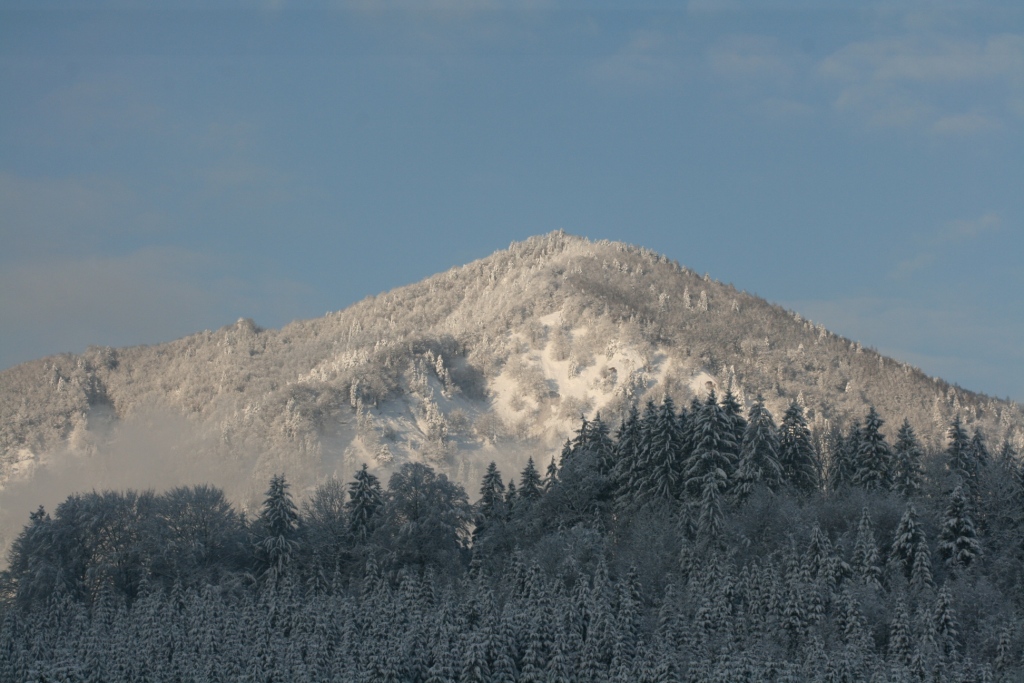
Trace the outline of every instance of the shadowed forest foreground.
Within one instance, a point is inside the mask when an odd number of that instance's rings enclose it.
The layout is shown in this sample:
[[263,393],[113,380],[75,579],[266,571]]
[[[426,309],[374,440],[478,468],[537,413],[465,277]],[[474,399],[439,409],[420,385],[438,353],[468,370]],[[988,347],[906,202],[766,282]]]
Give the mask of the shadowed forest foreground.
[[719,401],[714,394],[681,410],[668,399],[631,413],[614,435],[599,417],[586,421],[546,469],[530,464],[508,483],[492,463],[473,505],[462,488],[422,463],[407,463],[392,473],[386,487],[365,466],[351,482],[327,481],[297,507],[282,476],[272,478],[259,516],[249,520],[233,509],[219,490],[201,486],[165,492],[99,492],[71,496],[50,515],[40,507],[15,543],[3,579],[0,630],[0,679],[15,681],[407,681],[412,683],[614,681],[1018,681],[1024,676],[1019,654],[1024,646],[1024,480],[1018,456],[1008,442],[991,451],[980,431],[969,434],[956,418],[943,453],[925,453],[907,421],[890,442],[874,409],[846,432],[813,436],[796,401],[777,423],[759,398],[745,416],[729,392]]

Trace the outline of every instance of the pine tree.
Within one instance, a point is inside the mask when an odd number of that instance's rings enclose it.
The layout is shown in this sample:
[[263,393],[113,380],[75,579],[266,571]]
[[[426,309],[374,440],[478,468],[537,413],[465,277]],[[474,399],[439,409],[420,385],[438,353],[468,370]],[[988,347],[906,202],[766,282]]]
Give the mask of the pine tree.
[[941,655],[948,658],[955,654],[959,635],[959,626],[952,603],[952,596],[947,585],[944,585],[939,592],[932,616],[931,633],[933,640]]
[[976,490],[979,470],[974,451],[971,445],[970,440],[961,422],[960,416],[957,414],[947,433],[949,444],[947,449],[948,465],[950,472],[959,477],[961,482],[972,492]]
[[677,500],[681,497],[683,482],[685,459],[682,436],[678,423],[678,417],[671,397],[666,396],[658,411],[642,453],[643,465],[643,479],[639,482],[640,498],[643,502]]
[[537,470],[532,457],[530,457],[520,476],[520,485],[518,491],[518,498],[530,505],[540,499],[543,493],[543,488],[541,476]]
[[550,492],[558,482],[559,474],[559,469],[558,464],[553,456],[546,470],[546,473],[542,483],[542,489],[544,493]]
[[878,589],[882,588],[878,553],[868,508],[864,506],[859,524],[852,560],[853,569],[864,584]]
[[742,438],[739,461],[734,475],[736,496],[741,500],[750,495],[758,484],[763,484],[773,491],[778,489],[783,479],[783,473],[779,458],[780,445],[778,431],[770,411],[765,407],[763,398],[759,393],[749,411],[749,418]]
[[780,460],[786,481],[800,492],[811,493],[818,489],[820,468],[817,454],[814,448],[810,431],[806,423],[802,407],[794,400],[785,413],[780,430]]
[[897,438],[893,449],[894,453],[894,476],[893,489],[905,497],[915,496],[920,493],[923,476],[922,464],[923,450],[908,420],[905,419],[897,434]]
[[939,539],[939,553],[951,570],[966,569],[981,555],[981,548],[972,518],[969,512],[966,496],[961,486],[956,486],[951,494],[950,501],[945,513]]
[[735,463],[739,461],[740,453],[740,449],[747,427],[747,421],[742,414],[742,408],[729,386],[721,401],[721,407],[725,414],[728,421],[732,426],[732,436],[731,440],[735,447],[735,451],[729,454],[731,462]]
[[904,597],[901,595],[897,600],[889,630],[888,653],[891,660],[908,667],[912,664],[913,642],[909,615]]
[[729,473],[734,469],[729,455],[737,449],[732,439],[732,425],[726,413],[717,403],[713,390],[698,414],[693,417],[693,449],[685,472],[686,490],[699,501],[698,532],[702,539],[714,539],[720,536],[724,523],[722,504],[729,479]]
[[283,575],[285,569],[298,549],[297,535],[299,518],[297,509],[288,491],[288,486],[283,475],[275,475],[271,480],[258,520],[260,531],[256,545],[257,555],[260,559],[263,575],[273,582]]
[[627,508],[635,501],[635,487],[642,478],[640,455],[643,437],[640,416],[637,408],[634,404],[618,430],[614,453],[615,465],[612,473],[615,489],[615,507],[620,510]]
[[873,406],[870,406],[861,434],[860,442],[855,463],[854,484],[869,490],[886,490],[891,488],[892,472],[892,453],[881,431],[884,422],[878,415]]
[[349,521],[350,532],[357,543],[365,543],[372,532],[376,521],[376,516],[384,504],[382,488],[379,479],[368,471],[368,466],[364,463],[361,469],[355,475],[354,480],[348,484],[349,494],[349,500],[345,506]]
[[[912,582],[916,572],[922,571],[920,558],[928,553],[927,545],[923,531],[918,523],[916,510],[912,504],[908,504],[896,530],[893,544],[890,553],[890,559],[897,567],[908,581]],[[930,570],[930,557],[928,557],[928,579],[927,583],[931,583]]]
[[856,471],[856,465],[860,448],[862,433],[862,427],[860,421],[854,421],[845,437],[837,436],[829,471],[829,489],[833,491],[839,491],[852,484],[854,480]]

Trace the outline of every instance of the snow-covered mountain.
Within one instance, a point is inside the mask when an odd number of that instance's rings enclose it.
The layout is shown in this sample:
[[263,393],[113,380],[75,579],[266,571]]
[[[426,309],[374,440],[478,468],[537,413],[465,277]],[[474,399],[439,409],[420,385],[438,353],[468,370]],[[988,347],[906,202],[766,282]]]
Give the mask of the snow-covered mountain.
[[862,417],[872,403],[886,420],[890,436],[906,416],[929,446],[940,447],[947,424],[959,412],[968,425],[980,425],[991,440],[1024,440],[1024,414],[1018,405],[963,390],[831,333],[794,313],[687,269],[649,250],[614,242],[593,242],[558,232],[517,243],[486,258],[378,296],[321,318],[295,322],[279,330],[262,330],[248,320],[160,345],[119,349],[93,348],[80,355],[61,355],[24,363],[0,374],[0,508],[16,512],[19,524],[28,513],[15,493],[33,482],[63,482],[64,488],[139,486],[162,487],[198,479],[216,482],[242,502],[256,499],[273,473],[285,471],[298,492],[331,475],[347,479],[365,461],[381,471],[407,460],[425,460],[459,478],[473,492],[488,461],[495,460],[508,477],[532,455],[544,465],[584,415],[599,413],[614,426],[630,403],[670,395],[682,406],[711,387],[731,387],[747,405],[759,391],[777,416],[793,398],[804,404],[811,424],[820,432]]

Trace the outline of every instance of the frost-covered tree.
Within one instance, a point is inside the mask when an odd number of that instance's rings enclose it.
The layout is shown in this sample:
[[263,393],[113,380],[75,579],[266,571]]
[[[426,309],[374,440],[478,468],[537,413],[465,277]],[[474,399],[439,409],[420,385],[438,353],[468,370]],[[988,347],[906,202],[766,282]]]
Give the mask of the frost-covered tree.
[[721,533],[724,521],[723,510],[723,500],[734,465],[730,455],[736,451],[736,445],[733,439],[733,424],[725,410],[718,404],[712,390],[697,415],[692,416],[692,451],[685,470],[685,488],[697,502],[698,531],[702,539],[716,539]]
[[828,478],[828,488],[832,491],[840,491],[852,484],[855,476],[857,459],[860,448],[862,427],[860,421],[854,421],[845,436],[838,432],[835,437],[831,455],[833,460],[829,463]]
[[533,458],[530,457],[520,476],[520,484],[518,490],[518,499],[530,505],[540,499],[543,494],[543,482],[541,476],[535,466]]
[[275,475],[270,482],[257,523],[255,547],[261,575],[272,583],[282,576],[298,549],[298,533],[299,517],[297,509],[288,490],[289,486],[283,475]]
[[683,438],[674,404],[670,396],[666,396],[658,409],[653,422],[649,423],[645,420],[645,425],[650,430],[644,441],[641,453],[642,465],[642,478],[639,482],[639,495],[642,502],[679,500],[683,490],[685,459]]
[[757,485],[761,484],[776,491],[783,481],[783,471],[779,459],[780,444],[778,430],[771,413],[765,406],[763,398],[759,393],[750,409],[741,444],[739,461],[734,475],[736,496],[741,500],[749,496]]
[[820,467],[817,454],[814,447],[811,434],[806,422],[802,406],[794,400],[786,411],[780,429],[780,459],[786,482],[801,492],[811,493],[817,490],[819,485]]
[[947,432],[948,445],[947,450],[947,465],[950,472],[959,478],[961,482],[973,492],[976,491],[979,473],[978,463],[968,435],[962,424],[960,416],[956,415]]
[[983,553],[973,521],[968,509],[968,502],[962,486],[956,486],[952,493],[944,515],[939,538],[939,554],[952,571],[968,568]]
[[881,432],[884,422],[876,412],[874,406],[870,406],[860,435],[860,439],[856,456],[853,480],[856,485],[869,490],[886,490],[891,487],[892,475],[892,454],[885,437]]
[[908,504],[895,532],[894,540],[890,551],[889,558],[908,581],[921,587],[932,584],[930,554],[924,533],[918,521],[916,510],[912,504]]
[[893,488],[904,497],[914,496],[920,493],[923,477],[922,459],[923,455],[923,449],[909,421],[905,418],[899,430],[893,449],[894,463],[894,475]]
[[383,507],[384,502],[383,493],[379,479],[369,471],[365,462],[362,467],[354,476],[354,480],[348,484],[349,499],[345,508],[348,515],[349,529],[354,540],[358,543],[365,543],[374,529],[377,515]]
[[879,564],[879,555],[868,508],[864,506],[858,527],[855,545],[851,563],[853,569],[857,576],[864,584],[878,589],[882,588],[881,578],[882,574]]

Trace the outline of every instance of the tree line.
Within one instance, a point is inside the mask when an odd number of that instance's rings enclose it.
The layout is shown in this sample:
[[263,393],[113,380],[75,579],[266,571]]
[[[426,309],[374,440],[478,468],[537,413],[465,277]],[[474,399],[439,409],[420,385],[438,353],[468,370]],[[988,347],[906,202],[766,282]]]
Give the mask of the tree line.
[[70,496],[50,514],[38,508],[14,545],[2,581],[0,680],[115,680],[616,681],[947,681],[1020,680],[1024,565],[1024,472],[1010,442],[991,452],[983,434],[953,420],[943,452],[926,452],[905,420],[890,443],[875,409],[844,431],[813,435],[795,401],[777,423],[759,396],[745,413],[729,391],[677,408],[671,398],[632,410],[614,432],[599,416],[584,420],[546,469],[530,460],[517,477],[505,481],[496,464],[490,464],[473,505],[462,487],[424,464],[407,462],[392,473],[386,486],[365,465],[350,482],[327,481],[297,506],[282,475],[272,478],[259,514],[249,520],[209,485],[165,492],[95,492]]

